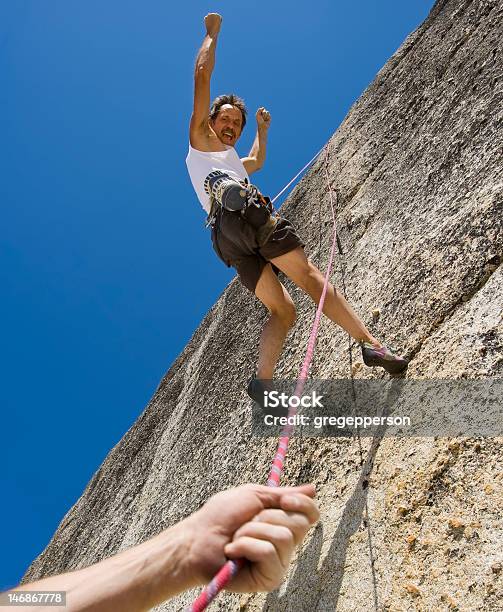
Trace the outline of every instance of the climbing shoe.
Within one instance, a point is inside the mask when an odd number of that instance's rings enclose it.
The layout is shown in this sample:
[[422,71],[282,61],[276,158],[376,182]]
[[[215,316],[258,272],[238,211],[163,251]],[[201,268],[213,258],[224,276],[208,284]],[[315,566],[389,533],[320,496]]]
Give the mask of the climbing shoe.
[[404,371],[408,366],[408,360],[403,357],[393,354],[395,353],[386,346],[376,347],[372,344],[367,342],[362,342],[361,345],[363,360],[366,366],[374,367],[379,366],[384,368],[389,374],[397,374]]
[[269,414],[273,416],[288,416],[288,408],[281,405],[274,407],[265,406],[265,392],[274,390],[274,388],[271,381],[267,381],[267,386],[261,379],[251,378],[247,387],[247,393],[252,400],[262,409],[265,414]]

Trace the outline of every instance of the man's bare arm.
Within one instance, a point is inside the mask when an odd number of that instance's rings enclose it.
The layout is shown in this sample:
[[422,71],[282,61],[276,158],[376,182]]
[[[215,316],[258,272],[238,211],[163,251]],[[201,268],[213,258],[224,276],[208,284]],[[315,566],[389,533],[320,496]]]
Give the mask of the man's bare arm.
[[263,107],[262,107],[257,110],[256,116],[257,124],[257,131],[256,136],[248,157],[244,158],[241,160],[248,174],[250,174],[260,169],[263,165],[265,161],[268,130],[270,125],[271,117],[269,112]]
[[210,102],[210,82],[211,76],[215,63],[215,51],[222,20],[221,16],[215,13],[211,13],[205,16],[206,35],[196,59],[194,78],[194,104],[193,111],[190,123],[190,137],[191,145],[197,147],[201,140],[207,138],[209,132],[208,121]]
[[[122,612],[137,612],[148,610],[183,590],[207,583],[227,559],[247,558],[249,562],[228,586],[227,590],[238,592],[270,591],[280,586],[296,547],[301,544],[308,530],[319,519],[319,511],[313,499],[315,492],[312,485],[273,488],[257,485],[246,485],[216,494],[195,513],[147,541],[89,567],[71,572],[42,579],[34,583],[21,585],[14,590],[20,592],[29,590],[66,591],[66,612],[106,612],[118,610]],[[28,604],[22,610],[34,612],[49,612],[53,607],[39,607]]]

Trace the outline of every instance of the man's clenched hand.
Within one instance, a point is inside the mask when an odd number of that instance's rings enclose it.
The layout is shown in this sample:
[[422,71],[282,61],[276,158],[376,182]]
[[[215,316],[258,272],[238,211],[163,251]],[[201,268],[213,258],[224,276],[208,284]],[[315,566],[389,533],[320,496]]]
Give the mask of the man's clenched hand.
[[[313,485],[294,487],[268,487],[257,485],[245,485],[214,495],[196,512],[181,522],[166,529],[152,538],[86,568],[48,577],[34,583],[20,585],[16,590],[68,591],[68,609],[95,612],[106,610],[120,610],[124,612],[139,612],[153,607],[183,590],[206,583],[227,559],[243,557],[249,561],[227,587],[231,591],[268,591],[278,587],[287,571],[295,547],[301,543],[308,530],[319,518],[318,509],[313,499],[315,492]],[[40,610],[34,606],[27,606],[22,609]]]
[[262,129],[268,130],[271,120],[271,116],[269,112],[264,107],[260,107],[256,113],[257,127],[259,130]]
[[188,562],[191,577],[201,584],[209,580],[226,559],[244,557],[250,562],[238,574],[226,588],[231,591],[242,592],[269,591],[278,587],[287,571],[296,546],[300,545],[310,527],[319,519],[319,511],[313,499],[315,491],[312,485],[273,488],[257,485],[246,485],[214,495],[200,510],[184,521],[186,531],[192,535]]
[[204,20],[206,28],[207,34],[211,37],[218,35],[220,30],[222,21],[222,17],[217,13],[210,13],[205,16]]

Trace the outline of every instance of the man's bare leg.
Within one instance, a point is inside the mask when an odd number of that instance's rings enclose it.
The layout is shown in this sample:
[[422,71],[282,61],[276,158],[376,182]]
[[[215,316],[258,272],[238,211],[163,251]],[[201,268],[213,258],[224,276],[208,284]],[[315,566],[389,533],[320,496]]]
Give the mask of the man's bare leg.
[[[315,265],[307,259],[303,248],[299,247],[281,256],[270,260],[298,286],[311,296],[315,302],[319,303],[324,283],[324,277]],[[361,320],[340,292],[336,291],[330,283],[327,288],[323,311],[326,316],[339,325],[357,341],[369,342],[377,346],[381,344],[378,340],[374,338]]]
[[274,370],[282,350],[288,332],[295,322],[296,313],[295,306],[290,296],[273,271],[271,265],[267,264],[262,272],[254,293],[269,310],[270,316],[261,334],[257,372],[257,379],[272,379],[274,375]]

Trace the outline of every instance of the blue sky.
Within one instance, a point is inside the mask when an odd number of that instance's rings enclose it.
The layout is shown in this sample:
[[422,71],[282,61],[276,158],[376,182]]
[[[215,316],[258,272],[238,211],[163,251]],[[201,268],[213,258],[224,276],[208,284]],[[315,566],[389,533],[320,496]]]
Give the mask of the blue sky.
[[272,114],[267,164],[254,179],[263,192],[274,196],[334,132],[354,102],[409,33],[425,20],[433,0],[336,2],[332,0],[293,3],[280,0],[271,3],[131,1],[19,0],[0,4],[0,198],[2,214],[0,229],[0,286],[2,402],[0,538],[0,590],[16,584],[32,560],[42,551],[63,517],[111,449],[140,415],[160,380],[234,274],[214,256],[204,224],[204,214],[191,187],[184,161],[187,149],[194,58],[204,36],[203,17],[208,12],[220,12],[224,17],[211,95],[234,91],[246,99],[251,117],[236,150],[246,155],[253,140],[256,108],[266,106]]

